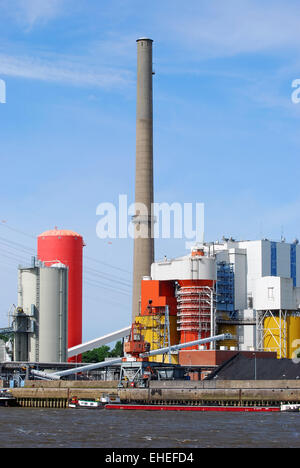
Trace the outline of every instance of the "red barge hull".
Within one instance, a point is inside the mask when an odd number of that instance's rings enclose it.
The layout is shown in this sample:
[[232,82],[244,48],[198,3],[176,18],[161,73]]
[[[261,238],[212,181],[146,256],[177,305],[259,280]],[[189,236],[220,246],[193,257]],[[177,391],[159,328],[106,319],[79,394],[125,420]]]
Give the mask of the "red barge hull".
[[132,410],[155,411],[182,411],[223,412],[280,412],[280,407],[262,407],[222,406],[196,406],[174,405],[149,405],[127,404],[107,404],[104,409],[113,410]]

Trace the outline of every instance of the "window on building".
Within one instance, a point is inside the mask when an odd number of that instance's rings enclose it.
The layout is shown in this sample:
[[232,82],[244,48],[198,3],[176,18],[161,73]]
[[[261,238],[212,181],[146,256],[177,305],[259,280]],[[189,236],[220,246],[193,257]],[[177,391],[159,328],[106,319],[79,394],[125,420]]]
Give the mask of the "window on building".
[[268,290],[268,299],[274,299],[274,287],[269,287]]

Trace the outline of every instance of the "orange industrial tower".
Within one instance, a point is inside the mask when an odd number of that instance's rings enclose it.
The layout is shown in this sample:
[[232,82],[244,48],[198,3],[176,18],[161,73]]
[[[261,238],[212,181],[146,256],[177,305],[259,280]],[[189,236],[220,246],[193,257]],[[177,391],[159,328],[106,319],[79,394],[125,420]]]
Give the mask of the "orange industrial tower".
[[[151,342],[151,349],[161,348],[165,341],[166,323],[165,313],[168,313],[169,345],[182,344],[201,339],[205,339],[215,334],[215,316],[214,312],[216,275],[214,258],[206,256],[202,248],[194,248],[190,255],[174,260],[159,262],[152,265],[152,277],[145,277],[141,283],[141,303],[140,314],[135,321],[142,324],[146,341]],[[194,346],[185,350],[198,350],[200,346]],[[205,344],[203,349],[210,349],[211,345]]]
[[[82,236],[72,231],[55,229],[42,233],[38,238],[38,249],[37,251],[39,260],[50,266],[57,263],[61,263],[68,267],[68,348],[78,345],[82,343],[82,279],[83,257],[83,250],[84,244]],[[70,362],[81,361],[81,356],[69,359]]]
[[[141,280],[141,312],[135,319],[135,326],[138,326],[145,341],[151,345],[151,350],[158,349],[170,345],[178,344],[179,337],[178,337],[176,320],[177,308],[177,303],[175,295],[175,281],[155,281],[147,279]],[[150,361],[156,361],[160,362],[165,359],[162,355],[149,358]],[[172,363],[177,363],[176,357],[172,355]],[[168,309],[168,316],[165,315]]]

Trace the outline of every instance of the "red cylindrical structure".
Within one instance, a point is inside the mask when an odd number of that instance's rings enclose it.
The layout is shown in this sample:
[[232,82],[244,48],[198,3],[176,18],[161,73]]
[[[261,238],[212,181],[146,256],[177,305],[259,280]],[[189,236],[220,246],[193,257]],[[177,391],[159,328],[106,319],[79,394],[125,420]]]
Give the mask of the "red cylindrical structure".
[[[180,333],[180,342],[181,344],[210,337],[211,333],[211,312],[212,300],[211,295],[214,285],[214,280],[180,280],[178,282],[180,287],[178,293],[177,317],[178,329]],[[198,349],[198,346],[194,346],[190,348],[185,348],[188,350]],[[209,350],[209,343],[204,347]]]
[[[37,254],[40,261],[44,262],[47,267],[59,262],[67,266],[69,270],[68,279],[68,348],[78,345],[82,343],[82,290],[83,248],[84,244],[82,236],[73,231],[65,230],[59,230],[55,229],[42,233],[38,238],[38,247]],[[82,360],[78,356],[69,360],[71,362]]]

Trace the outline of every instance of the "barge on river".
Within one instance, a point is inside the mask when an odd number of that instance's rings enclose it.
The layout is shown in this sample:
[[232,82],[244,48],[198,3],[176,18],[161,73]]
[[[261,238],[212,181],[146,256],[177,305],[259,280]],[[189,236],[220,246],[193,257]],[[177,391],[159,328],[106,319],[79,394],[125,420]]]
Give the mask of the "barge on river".
[[300,413],[300,405],[291,405],[269,406],[223,406],[210,406],[174,405],[170,405],[162,404],[164,405],[142,404],[112,404],[110,403],[105,405],[106,410],[127,410],[158,411],[186,411],[209,412],[295,412]]

